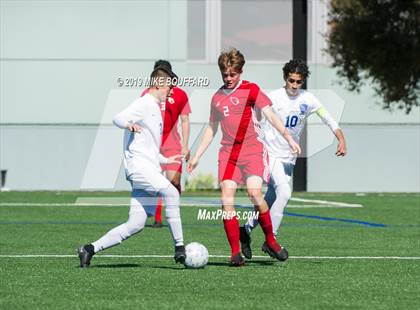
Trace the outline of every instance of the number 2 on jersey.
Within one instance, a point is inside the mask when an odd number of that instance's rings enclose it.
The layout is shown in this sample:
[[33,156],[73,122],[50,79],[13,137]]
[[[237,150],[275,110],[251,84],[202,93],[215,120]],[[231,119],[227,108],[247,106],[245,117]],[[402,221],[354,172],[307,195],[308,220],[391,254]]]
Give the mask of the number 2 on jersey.
[[229,107],[227,106],[223,106],[223,113],[225,117],[229,116]]
[[291,115],[287,116],[286,120],[285,127],[294,127],[296,126],[298,121],[298,117],[295,115],[289,116]]

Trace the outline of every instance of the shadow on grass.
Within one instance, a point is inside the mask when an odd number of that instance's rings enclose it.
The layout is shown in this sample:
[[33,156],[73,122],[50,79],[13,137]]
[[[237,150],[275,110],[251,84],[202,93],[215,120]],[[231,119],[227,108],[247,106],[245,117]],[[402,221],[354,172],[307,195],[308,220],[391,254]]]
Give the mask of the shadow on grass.
[[107,264],[93,265],[89,267],[91,268],[134,268],[143,267],[142,265],[129,263],[127,264]]
[[[159,269],[182,270],[186,269],[191,270],[200,270],[201,268],[196,269],[192,268],[186,268],[182,265],[179,264],[171,266],[157,265],[146,265],[148,264],[143,265],[130,263],[121,263],[119,264],[94,264],[89,267],[89,269],[108,269],[106,268],[113,269],[134,268]],[[258,266],[273,266],[277,265],[279,267],[283,267],[283,264],[276,261],[258,260],[246,260],[244,267],[249,266],[257,267]],[[236,268],[236,266],[233,266],[227,261],[223,262],[208,262],[207,266],[216,266],[221,267]],[[312,263],[318,263],[317,261]],[[81,268],[78,265],[77,268]]]
[[[134,268],[159,269],[164,269],[181,270],[186,268],[182,265],[169,266],[155,265],[144,265],[128,263],[126,264],[96,264],[92,265],[87,269],[108,269],[106,268],[113,269]],[[81,268],[78,265],[77,268]]]
[[229,262],[225,261],[227,262],[209,262],[208,261],[207,266],[228,266],[229,268],[229,265],[230,267]]
[[279,261],[263,260],[246,260],[245,264],[248,265],[253,265],[270,266],[277,265],[281,266],[281,263],[277,262]]
[[169,226],[165,224],[161,225],[163,226],[157,227],[156,227],[152,224],[146,224],[145,227],[159,229],[166,228]]
[[[255,260],[246,260],[244,266],[246,267],[247,265],[252,266],[260,265],[261,266],[270,266],[275,265],[279,262],[273,261]],[[227,261],[225,262],[210,262],[206,265],[209,266],[219,266],[232,267],[236,267],[238,266],[233,266]]]

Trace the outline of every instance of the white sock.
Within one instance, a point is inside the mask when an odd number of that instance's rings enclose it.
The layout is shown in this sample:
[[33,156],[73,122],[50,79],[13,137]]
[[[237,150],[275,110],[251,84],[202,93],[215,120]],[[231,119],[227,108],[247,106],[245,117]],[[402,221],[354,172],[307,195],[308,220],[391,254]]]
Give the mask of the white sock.
[[270,212],[271,219],[272,221],[273,233],[276,237],[277,236],[284,214],[284,210],[287,205],[289,200],[291,196],[291,191],[290,186],[286,185],[281,188],[279,187],[276,188],[276,199],[271,207]]
[[273,232],[274,236],[277,236],[280,225],[283,217],[283,213],[281,214],[273,214],[270,210],[270,214],[272,222]]
[[180,200],[179,197],[179,193],[175,187],[171,184],[168,188],[162,189],[158,192],[163,198],[165,202],[165,210],[166,218],[173,240],[175,246],[184,245],[182,225],[181,221],[179,204]]

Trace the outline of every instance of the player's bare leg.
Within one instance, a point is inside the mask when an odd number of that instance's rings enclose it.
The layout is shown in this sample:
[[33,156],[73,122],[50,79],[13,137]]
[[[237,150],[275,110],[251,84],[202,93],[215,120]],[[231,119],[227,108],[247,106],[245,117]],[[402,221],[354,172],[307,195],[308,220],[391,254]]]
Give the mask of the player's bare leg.
[[221,183],[221,188],[222,194],[221,198],[222,202],[222,208],[227,216],[223,219],[224,227],[227,237],[229,243],[231,248],[231,257],[230,261],[232,266],[242,266],[244,263],[244,259],[240,253],[239,236],[239,223],[237,218],[235,214],[234,199],[236,191],[237,186],[236,182],[230,180],[226,180]]
[[269,208],[266,202],[263,197],[262,190],[262,178],[257,176],[251,176],[247,178],[247,185],[248,195],[251,201],[254,205],[255,210],[259,212],[258,220],[260,224],[265,235],[265,242],[262,247],[262,250],[271,256],[281,261],[287,260],[288,256],[287,250],[279,245],[274,237],[272,223],[270,215]]
[[167,178],[178,191],[180,194],[181,192],[181,174],[179,171],[167,170],[166,172],[166,176]]

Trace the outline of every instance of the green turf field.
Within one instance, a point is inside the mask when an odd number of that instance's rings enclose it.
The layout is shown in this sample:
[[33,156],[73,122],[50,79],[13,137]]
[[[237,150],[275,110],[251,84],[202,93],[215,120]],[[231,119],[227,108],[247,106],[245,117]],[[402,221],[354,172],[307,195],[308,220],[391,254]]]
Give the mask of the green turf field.
[[[345,308],[380,309],[419,309],[420,302],[420,194],[295,194],[300,198],[360,204],[364,207],[351,208],[305,203],[302,209],[292,205],[302,206],[302,202],[293,201],[283,222],[280,240],[288,249],[291,257],[286,263],[280,263],[265,256],[259,249],[263,241],[261,229],[254,231],[252,243],[255,257],[242,268],[229,267],[227,260],[230,253],[221,221],[197,221],[198,207],[182,207],[185,242],[197,241],[204,244],[212,255],[206,268],[201,270],[189,270],[172,262],[173,248],[168,228],[158,229],[148,227],[119,246],[107,250],[93,257],[91,268],[80,270],[75,252],[77,246],[97,239],[108,230],[127,219],[127,206],[77,206],[71,205],[80,197],[128,196],[128,193],[26,192],[0,193],[0,262],[1,278],[0,309],[237,309],[341,309]],[[204,193],[193,193],[197,198]]]

